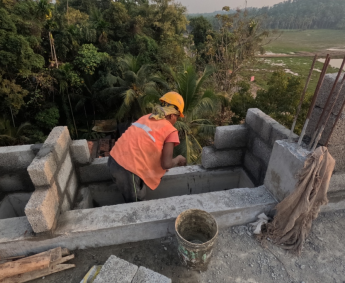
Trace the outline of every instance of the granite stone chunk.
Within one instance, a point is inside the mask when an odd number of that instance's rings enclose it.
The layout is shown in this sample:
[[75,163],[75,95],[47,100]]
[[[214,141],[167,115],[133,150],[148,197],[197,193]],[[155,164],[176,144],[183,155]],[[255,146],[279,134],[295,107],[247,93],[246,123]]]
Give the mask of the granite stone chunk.
[[132,282],[133,283],[170,283],[172,282],[171,279],[165,276],[155,272],[142,266],[138,269],[138,270]]
[[138,270],[138,266],[132,264],[113,255],[105,262],[100,272],[94,281],[94,283],[131,283],[134,277]]

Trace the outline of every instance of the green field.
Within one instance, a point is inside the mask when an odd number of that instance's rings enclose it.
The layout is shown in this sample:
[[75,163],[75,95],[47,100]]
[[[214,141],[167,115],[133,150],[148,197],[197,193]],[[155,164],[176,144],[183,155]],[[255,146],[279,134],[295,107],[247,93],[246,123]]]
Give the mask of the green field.
[[[288,70],[299,75],[304,83],[308,77],[313,59],[313,57],[280,57],[276,58],[262,58],[258,59],[258,63],[252,67],[241,72],[242,76],[249,79],[251,76],[255,76],[255,83],[262,88],[267,89],[267,83],[272,73],[277,70]],[[315,89],[321,73],[315,70],[317,69],[321,71],[324,63],[316,62],[308,90],[308,92],[314,92]],[[328,73],[333,73],[338,72],[338,69],[330,67],[328,69]],[[285,66],[276,66],[282,64]],[[293,76],[291,73],[287,75]]]
[[[290,54],[291,52],[295,53],[303,51],[312,53],[317,52],[324,51],[329,48],[341,48],[345,49],[345,30],[316,30],[298,31],[284,30],[280,37],[265,47],[267,52]],[[285,57],[262,58],[258,58],[256,64],[247,68],[240,72],[241,76],[249,80],[251,76],[255,76],[255,83],[260,87],[267,90],[267,83],[272,73],[277,70],[288,70],[300,76],[303,83],[304,84],[309,74],[313,58],[311,53],[310,56],[302,57],[297,57],[295,54],[291,57]],[[308,94],[312,94],[315,90],[320,74],[321,73],[315,70],[322,70],[323,64],[324,63],[316,62],[314,70],[308,90]],[[338,72],[338,69],[329,67],[327,73],[333,73]],[[289,76],[293,76],[293,74],[288,74]]]
[[[306,52],[312,52],[321,51],[330,48],[345,48],[345,30],[325,30],[305,30],[301,31],[297,30],[286,30],[280,31],[268,39],[273,41],[269,43],[265,47],[266,50],[275,53],[286,53],[303,51]],[[279,36],[280,32],[282,34]],[[277,36],[278,38],[274,40]]]

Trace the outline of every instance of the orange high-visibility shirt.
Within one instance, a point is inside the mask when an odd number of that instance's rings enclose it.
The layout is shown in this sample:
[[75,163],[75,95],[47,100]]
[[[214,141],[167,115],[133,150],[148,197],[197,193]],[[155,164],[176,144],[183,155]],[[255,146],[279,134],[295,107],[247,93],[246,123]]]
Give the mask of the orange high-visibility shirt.
[[164,119],[162,120],[149,119],[150,114],[140,118],[139,120],[132,124],[122,136],[118,139],[110,153],[117,163],[127,170],[139,176],[150,189],[155,190],[160,183],[161,179],[166,172],[161,166],[162,151],[165,140],[169,135],[177,130],[170,122]]

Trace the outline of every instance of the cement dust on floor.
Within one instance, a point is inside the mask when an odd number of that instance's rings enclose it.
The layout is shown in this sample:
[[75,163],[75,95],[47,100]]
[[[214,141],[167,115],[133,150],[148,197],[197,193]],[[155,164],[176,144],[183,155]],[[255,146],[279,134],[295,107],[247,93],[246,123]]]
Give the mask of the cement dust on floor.
[[247,226],[238,226],[220,230],[213,257],[206,272],[190,271],[180,265],[176,251],[176,238],[174,237],[113,246],[74,251],[76,258],[70,262],[76,264],[76,268],[58,273],[42,279],[31,281],[33,282],[72,283],[78,283],[92,266],[104,264],[110,255],[115,255],[136,265],[146,267],[171,278],[173,283],[206,283],[210,282],[214,283],[229,282],[263,283],[274,282],[312,283],[345,282],[345,239],[344,235],[345,227],[345,210],[336,212],[320,214],[319,218],[315,221],[311,232],[300,257],[295,256],[275,246],[269,245],[267,250],[262,247],[248,230]]

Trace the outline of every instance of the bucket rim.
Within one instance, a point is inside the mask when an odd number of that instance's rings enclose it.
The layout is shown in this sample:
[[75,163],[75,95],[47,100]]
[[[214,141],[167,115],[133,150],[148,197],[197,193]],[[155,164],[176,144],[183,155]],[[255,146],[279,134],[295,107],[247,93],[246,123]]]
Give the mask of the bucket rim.
[[[175,232],[178,236],[180,239],[184,241],[190,245],[195,247],[199,247],[210,243],[211,242],[215,240],[218,234],[218,224],[214,216],[210,213],[204,210],[198,209],[187,209],[179,214],[176,219],[175,222]],[[216,232],[214,236],[209,240],[208,241],[201,244],[191,243],[193,242],[188,241],[183,237],[181,235],[178,231],[177,227],[177,222],[182,213],[190,212],[191,211],[201,211],[201,212],[209,214],[213,219],[216,225]]]

